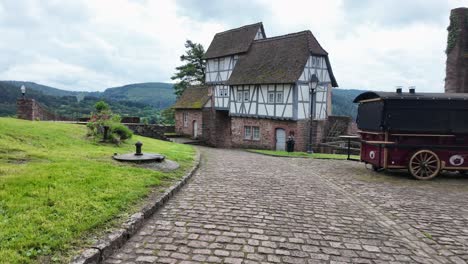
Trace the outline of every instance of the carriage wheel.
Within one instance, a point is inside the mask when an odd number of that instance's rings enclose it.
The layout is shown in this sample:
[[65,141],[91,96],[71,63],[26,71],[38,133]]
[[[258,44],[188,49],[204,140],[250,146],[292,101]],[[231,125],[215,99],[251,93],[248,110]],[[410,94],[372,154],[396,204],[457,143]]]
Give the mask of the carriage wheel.
[[410,160],[409,165],[409,170],[413,177],[420,180],[428,180],[433,178],[437,176],[441,169],[441,164],[440,160],[437,155],[433,152],[428,150],[420,150],[413,155]]

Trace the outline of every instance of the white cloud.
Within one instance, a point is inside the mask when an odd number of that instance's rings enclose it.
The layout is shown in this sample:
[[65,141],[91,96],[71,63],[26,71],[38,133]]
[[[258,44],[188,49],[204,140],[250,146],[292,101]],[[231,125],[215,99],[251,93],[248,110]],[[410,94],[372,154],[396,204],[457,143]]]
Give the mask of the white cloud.
[[165,1],[127,0],[78,0],[72,1],[50,0],[0,0],[0,79],[28,80],[72,90],[101,90],[107,87],[136,82],[157,81],[169,81],[175,67],[180,64],[179,57],[184,51],[184,41],[188,39],[201,43],[207,48],[215,33],[248,23],[263,21],[268,36],[283,34],[310,29],[329,53],[335,74],[341,88],[353,88],[393,90],[395,85],[417,85],[419,90],[442,91],[445,72],[445,54],[446,30],[450,8],[461,6],[464,0],[417,0],[408,2],[407,0],[357,1],[346,0],[282,1],[277,0],[219,1],[214,5],[209,2],[190,0]]

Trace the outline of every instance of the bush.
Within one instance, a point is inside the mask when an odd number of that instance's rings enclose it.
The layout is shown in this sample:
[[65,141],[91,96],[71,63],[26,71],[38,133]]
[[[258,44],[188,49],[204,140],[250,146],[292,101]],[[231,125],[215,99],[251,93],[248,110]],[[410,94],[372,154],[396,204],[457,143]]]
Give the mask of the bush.
[[[121,119],[120,115],[113,114],[106,103],[100,100],[95,106],[97,113],[92,113],[89,121],[87,125],[88,129],[88,136],[91,136],[95,138],[100,138],[104,141],[110,141],[119,145],[121,141],[131,138],[133,134],[129,128],[124,125],[120,123]],[[108,133],[106,139],[104,133],[105,127],[109,127]]]
[[109,105],[105,102],[101,100],[102,101],[98,101],[95,105],[95,108],[97,112],[102,112],[110,109]]
[[124,140],[128,139],[132,137],[133,133],[128,127],[122,124],[118,123],[113,123],[110,129],[112,134],[116,134],[121,139],[119,140]]

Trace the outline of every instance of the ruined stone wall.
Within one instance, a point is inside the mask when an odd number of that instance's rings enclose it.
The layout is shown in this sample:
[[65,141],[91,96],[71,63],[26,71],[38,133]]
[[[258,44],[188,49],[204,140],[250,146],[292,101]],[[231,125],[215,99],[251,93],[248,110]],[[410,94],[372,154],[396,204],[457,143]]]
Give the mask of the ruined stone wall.
[[125,125],[134,132],[134,134],[147,137],[163,140],[168,140],[166,136],[163,134],[174,132],[174,126],[168,126],[152,124],[146,124],[124,123],[124,125]]
[[44,120],[42,121],[48,120],[65,121],[69,120],[69,119],[56,115],[46,109],[33,99],[17,99],[17,117],[21,119],[30,120]]
[[450,24],[448,28],[447,49],[446,73],[445,86],[445,92],[450,93],[468,93],[468,8],[458,8],[451,11],[450,20]]

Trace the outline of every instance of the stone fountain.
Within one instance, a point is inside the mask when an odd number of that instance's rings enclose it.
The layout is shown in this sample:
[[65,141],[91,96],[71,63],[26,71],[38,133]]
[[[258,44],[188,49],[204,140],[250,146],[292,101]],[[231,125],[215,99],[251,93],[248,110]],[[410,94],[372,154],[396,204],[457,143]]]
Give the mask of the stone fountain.
[[151,153],[143,153],[142,150],[142,146],[143,144],[139,141],[135,144],[136,148],[136,152],[134,153],[120,154],[114,154],[113,159],[120,161],[131,162],[160,162],[164,161],[165,157],[165,156],[159,154]]

